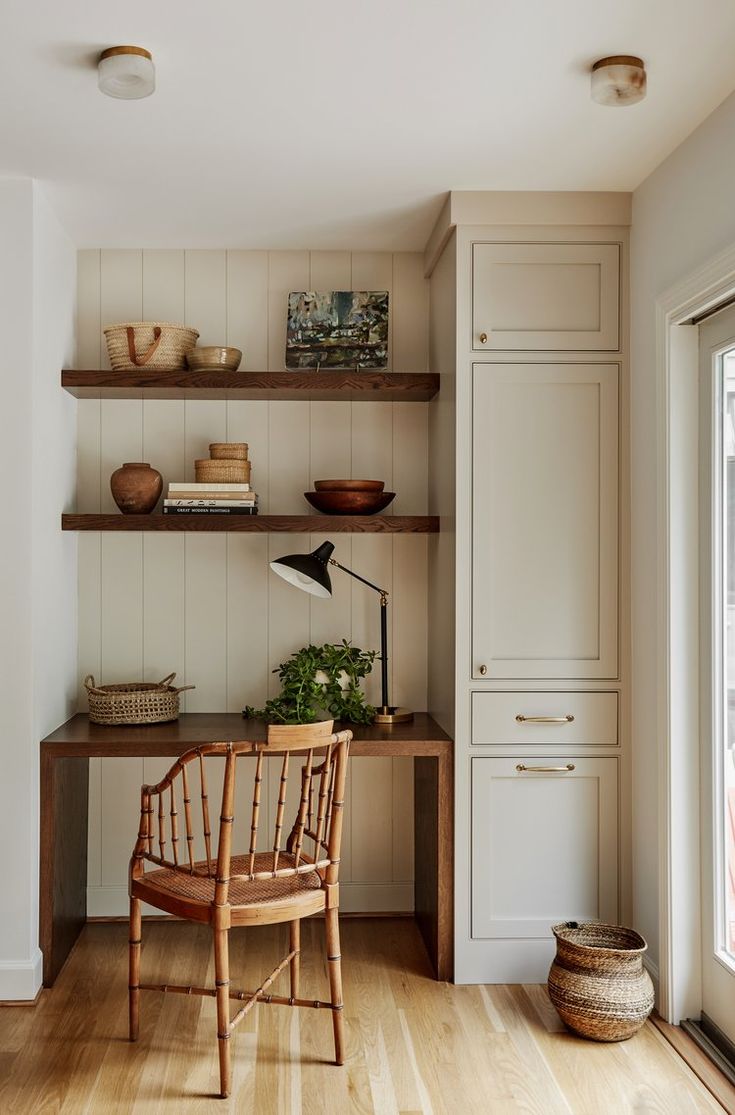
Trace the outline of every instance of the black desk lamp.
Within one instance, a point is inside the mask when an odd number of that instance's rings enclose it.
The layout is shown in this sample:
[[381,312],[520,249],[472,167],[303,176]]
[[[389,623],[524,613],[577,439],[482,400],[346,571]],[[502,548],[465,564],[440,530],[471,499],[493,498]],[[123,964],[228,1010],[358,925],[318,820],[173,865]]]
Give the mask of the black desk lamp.
[[342,565],[331,557],[335,547],[331,542],[325,541],[313,553],[288,555],[270,562],[271,569],[289,583],[300,589],[320,598],[330,598],[332,591],[328,566],[333,565],[380,594],[381,656],[381,678],[382,688],[381,705],[377,710],[375,719],[376,723],[391,724],[413,720],[413,713],[407,709],[390,705],[388,693],[387,612],[388,592]]

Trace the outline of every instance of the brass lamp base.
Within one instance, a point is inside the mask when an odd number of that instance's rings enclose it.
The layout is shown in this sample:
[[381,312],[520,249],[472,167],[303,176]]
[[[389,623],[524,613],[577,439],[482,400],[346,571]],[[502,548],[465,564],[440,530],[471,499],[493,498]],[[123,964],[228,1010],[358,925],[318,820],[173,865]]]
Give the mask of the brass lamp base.
[[376,711],[374,722],[381,724],[393,724],[407,722],[413,719],[413,712],[406,708],[395,706],[379,706]]

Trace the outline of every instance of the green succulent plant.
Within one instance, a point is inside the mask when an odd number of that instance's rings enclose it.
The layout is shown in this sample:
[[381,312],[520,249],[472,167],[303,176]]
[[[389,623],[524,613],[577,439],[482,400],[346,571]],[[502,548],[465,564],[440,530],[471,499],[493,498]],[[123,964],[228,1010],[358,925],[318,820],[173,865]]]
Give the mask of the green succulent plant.
[[376,708],[366,703],[360,687],[360,681],[369,674],[378,655],[377,651],[365,651],[343,640],[340,644],[309,645],[294,653],[274,671],[281,680],[282,688],[279,696],[267,701],[262,710],[247,705],[243,711],[246,718],[263,718],[271,722],[289,724],[312,723],[327,717],[359,724],[372,723]]

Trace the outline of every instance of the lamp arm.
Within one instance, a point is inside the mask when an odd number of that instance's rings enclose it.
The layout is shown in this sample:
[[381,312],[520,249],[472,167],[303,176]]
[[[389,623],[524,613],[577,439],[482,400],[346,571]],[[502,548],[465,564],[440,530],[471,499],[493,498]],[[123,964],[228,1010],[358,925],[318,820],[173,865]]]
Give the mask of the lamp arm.
[[378,586],[341,564],[333,558],[329,558],[329,564],[335,566],[380,594],[383,602],[387,603],[388,591]]

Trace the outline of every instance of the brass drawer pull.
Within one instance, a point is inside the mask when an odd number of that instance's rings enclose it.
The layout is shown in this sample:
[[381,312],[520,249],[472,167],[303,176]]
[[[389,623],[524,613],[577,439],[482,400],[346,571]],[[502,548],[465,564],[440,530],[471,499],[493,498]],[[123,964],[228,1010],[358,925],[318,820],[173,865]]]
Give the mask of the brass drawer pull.
[[574,715],[570,714],[562,716],[526,716],[522,714],[518,714],[515,718],[518,723],[530,723],[559,724],[570,723],[574,721]]
[[484,345],[485,344],[487,343],[488,337],[486,332],[481,332],[479,336],[480,343]]
[[575,770],[575,764],[569,763],[563,766],[529,766],[519,763],[516,767],[517,772],[540,772],[544,773],[551,772],[570,772]]

